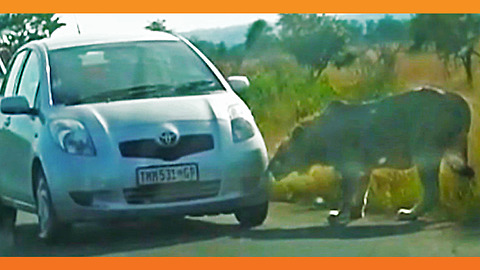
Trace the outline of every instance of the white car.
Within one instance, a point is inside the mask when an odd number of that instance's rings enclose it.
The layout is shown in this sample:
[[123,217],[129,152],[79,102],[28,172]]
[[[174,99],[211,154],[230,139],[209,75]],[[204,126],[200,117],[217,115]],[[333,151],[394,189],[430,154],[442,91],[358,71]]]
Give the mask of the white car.
[[46,39],[29,43],[18,50],[13,57],[1,89],[0,142],[0,218],[3,226],[12,226],[17,209],[37,213],[39,220],[39,237],[53,241],[74,222],[149,216],[163,216],[210,215],[233,212],[241,225],[249,227],[263,224],[268,210],[267,192],[268,184],[266,147],[249,109],[235,93],[230,85],[239,88],[248,84],[246,77],[231,77],[228,83],[208,59],[187,40],[168,33],[150,32],[132,36],[77,37],[66,39]]

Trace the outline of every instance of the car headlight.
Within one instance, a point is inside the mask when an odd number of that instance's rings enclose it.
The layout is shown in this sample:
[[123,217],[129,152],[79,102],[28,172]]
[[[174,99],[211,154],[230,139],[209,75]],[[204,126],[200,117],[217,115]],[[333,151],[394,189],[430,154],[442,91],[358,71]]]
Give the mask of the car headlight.
[[229,112],[230,116],[232,133],[233,138],[233,142],[237,143],[238,142],[244,141],[254,136],[255,132],[253,126],[248,119],[249,114],[243,109],[238,105],[234,105],[229,108]]
[[65,152],[76,155],[92,156],[97,155],[92,141],[90,136],[88,132],[83,125],[83,124],[76,120],[70,119],[59,119],[51,122],[49,126],[51,134],[56,142]]

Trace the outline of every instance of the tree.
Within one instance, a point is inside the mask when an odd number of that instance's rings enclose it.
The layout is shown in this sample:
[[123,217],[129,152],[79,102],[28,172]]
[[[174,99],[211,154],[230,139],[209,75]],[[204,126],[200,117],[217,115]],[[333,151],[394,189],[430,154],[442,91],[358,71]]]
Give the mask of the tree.
[[364,40],[364,34],[365,28],[364,24],[360,22],[357,20],[339,20],[338,22],[343,24],[343,26],[347,32],[349,37],[349,43],[356,45],[357,45],[361,44]]
[[475,50],[475,46],[478,42],[480,34],[480,15],[474,14],[419,14],[414,17],[411,22],[411,34],[414,42],[412,49],[417,50],[421,49],[426,50],[433,48],[447,67],[451,57],[460,59],[465,69],[468,85],[472,86],[473,82],[472,67],[472,57],[475,55],[480,56],[480,54]]
[[398,20],[394,19],[392,15],[385,15],[384,17],[376,22],[372,20],[367,21],[366,33],[365,34],[366,40],[370,43],[378,44],[379,43],[384,43],[404,42],[409,40],[408,23],[407,21]]
[[0,16],[0,42],[2,46],[12,53],[21,46],[28,42],[48,37],[50,37],[53,32],[66,24],[60,23],[58,17],[55,17],[55,14],[4,14]]
[[194,37],[190,39],[193,44],[198,48],[208,57],[213,61],[215,62],[225,60],[226,57],[227,59],[227,52],[228,50],[224,42],[223,42],[216,44],[212,42],[203,40],[199,40],[198,38]]
[[275,34],[274,36],[273,32],[273,28],[264,20],[257,20],[250,26],[247,32],[246,37],[245,47],[247,50],[260,49],[258,50],[267,49],[270,45],[271,47],[276,40]]
[[147,26],[145,28],[149,30],[153,31],[170,32],[168,33],[173,32],[170,30],[166,28],[165,23],[167,21],[158,19],[157,20],[152,22]]
[[281,14],[278,23],[280,27],[280,38],[286,49],[289,52],[297,59],[298,63],[311,68],[311,74],[313,79],[317,79],[330,62],[345,54],[346,45],[349,40],[348,31],[345,29],[344,24],[332,17],[314,14]]

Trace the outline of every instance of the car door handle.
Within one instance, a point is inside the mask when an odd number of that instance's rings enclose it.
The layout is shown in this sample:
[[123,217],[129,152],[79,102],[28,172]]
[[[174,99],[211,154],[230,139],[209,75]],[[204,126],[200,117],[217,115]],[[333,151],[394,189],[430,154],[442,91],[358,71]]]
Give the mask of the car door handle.
[[7,117],[4,122],[4,126],[7,127],[9,127],[11,123],[11,117]]

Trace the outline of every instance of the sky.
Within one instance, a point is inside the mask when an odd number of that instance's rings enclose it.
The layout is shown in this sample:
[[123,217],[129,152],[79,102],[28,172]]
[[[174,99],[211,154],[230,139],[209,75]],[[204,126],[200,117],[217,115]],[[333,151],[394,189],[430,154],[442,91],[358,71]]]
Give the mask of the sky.
[[177,32],[186,32],[199,29],[220,28],[237,25],[243,25],[252,23],[260,18],[270,22],[275,22],[278,18],[278,14],[237,14],[239,13],[231,14],[173,14],[168,14],[59,14],[60,21],[68,24],[54,32],[53,36],[77,35],[77,22],[82,34],[86,34],[107,33],[113,31],[135,32],[143,29],[152,22],[158,19],[166,21],[166,27]]

